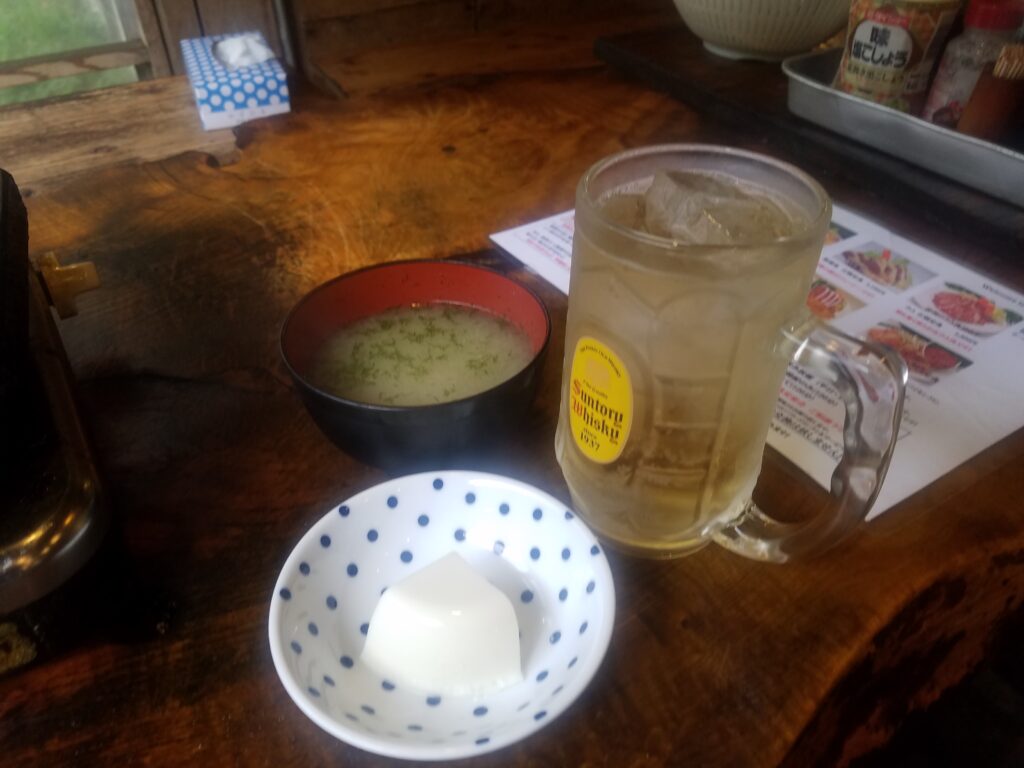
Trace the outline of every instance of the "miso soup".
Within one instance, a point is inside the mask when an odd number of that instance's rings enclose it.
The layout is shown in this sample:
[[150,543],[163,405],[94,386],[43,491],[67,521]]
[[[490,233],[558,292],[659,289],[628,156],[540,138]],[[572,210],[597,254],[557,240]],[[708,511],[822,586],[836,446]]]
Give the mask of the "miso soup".
[[486,390],[508,379],[523,369],[534,356],[529,340],[524,332],[505,319],[476,308],[442,303],[394,308],[363,319],[339,330],[326,341],[314,360],[311,380],[320,389],[350,400],[381,405],[408,406],[434,404],[461,399]]

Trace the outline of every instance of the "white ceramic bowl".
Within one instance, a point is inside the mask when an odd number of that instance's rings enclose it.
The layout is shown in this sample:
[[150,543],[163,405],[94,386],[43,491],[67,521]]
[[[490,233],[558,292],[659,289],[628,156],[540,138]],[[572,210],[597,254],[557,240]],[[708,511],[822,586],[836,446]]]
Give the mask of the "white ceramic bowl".
[[[450,760],[495,750],[527,736],[555,719],[582,693],[600,665],[610,640],[614,616],[614,586],[604,551],[584,524],[554,498],[520,481],[478,472],[442,471],[397,478],[360,493],[331,510],[305,534],[286,561],[271,598],[269,633],[273,662],[285,688],[300,709],[319,726],[341,740],[368,751],[405,759]],[[443,696],[382,679],[359,660],[369,621],[383,588],[454,550],[511,599],[520,629],[524,682],[481,697]]]
[[787,56],[807,51],[828,38],[846,24],[850,6],[849,0],[673,0],[684,21],[712,52],[730,58],[749,58],[767,60],[779,60]]

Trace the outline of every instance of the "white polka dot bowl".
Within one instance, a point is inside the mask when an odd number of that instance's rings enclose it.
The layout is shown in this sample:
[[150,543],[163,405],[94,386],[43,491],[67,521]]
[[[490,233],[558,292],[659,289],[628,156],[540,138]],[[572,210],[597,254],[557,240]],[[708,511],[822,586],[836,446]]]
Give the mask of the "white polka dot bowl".
[[[360,493],[329,511],[305,534],[286,561],[271,598],[269,636],[273,662],[287,692],[303,713],[330,734],[360,749],[397,758],[424,760],[450,760],[489,752],[519,741],[553,721],[582,693],[598,669],[609,644],[614,618],[614,586],[604,551],[587,527],[557,499],[520,481],[479,472],[445,471],[398,477]],[[520,629],[523,682],[483,696],[450,696],[437,691],[419,690],[382,677],[360,661],[360,655],[373,611],[384,589],[454,551],[511,600]]]

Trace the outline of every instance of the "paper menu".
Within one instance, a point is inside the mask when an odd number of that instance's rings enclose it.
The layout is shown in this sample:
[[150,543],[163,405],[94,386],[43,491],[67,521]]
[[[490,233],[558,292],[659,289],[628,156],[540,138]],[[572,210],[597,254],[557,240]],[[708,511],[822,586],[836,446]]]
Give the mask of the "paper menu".
[[[869,517],[878,515],[1003,437],[1024,426],[1024,300],[1024,296],[897,235],[837,205],[808,300],[812,312],[846,333],[892,345],[906,360],[911,371],[900,434],[889,472]],[[790,365],[784,380],[767,441],[826,489],[841,451],[844,411],[836,392],[802,367]],[[564,292],[568,293],[573,217],[572,211],[492,235],[492,240]]]
[[529,224],[492,235],[491,239],[502,248],[532,268],[542,277],[564,293],[568,295],[574,221],[574,213],[570,211],[543,219]]

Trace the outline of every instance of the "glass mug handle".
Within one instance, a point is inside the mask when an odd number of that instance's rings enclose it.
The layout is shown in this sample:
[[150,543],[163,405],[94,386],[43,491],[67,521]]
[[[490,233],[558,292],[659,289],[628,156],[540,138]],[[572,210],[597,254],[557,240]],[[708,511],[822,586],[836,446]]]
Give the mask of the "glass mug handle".
[[716,542],[744,556],[767,561],[784,562],[794,557],[820,552],[836,544],[863,520],[877,496],[888,468],[897,437],[908,375],[906,364],[898,354],[883,346],[863,341],[821,324],[816,324],[807,335],[785,333],[784,352],[791,352],[792,361],[810,369],[837,389],[845,406],[845,420],[843,430],[843,455],[831,478],[831,510],[823,510],[809,520],[797,523],[781,522],[766,514],[751,500],[739,517],[711,532]]

